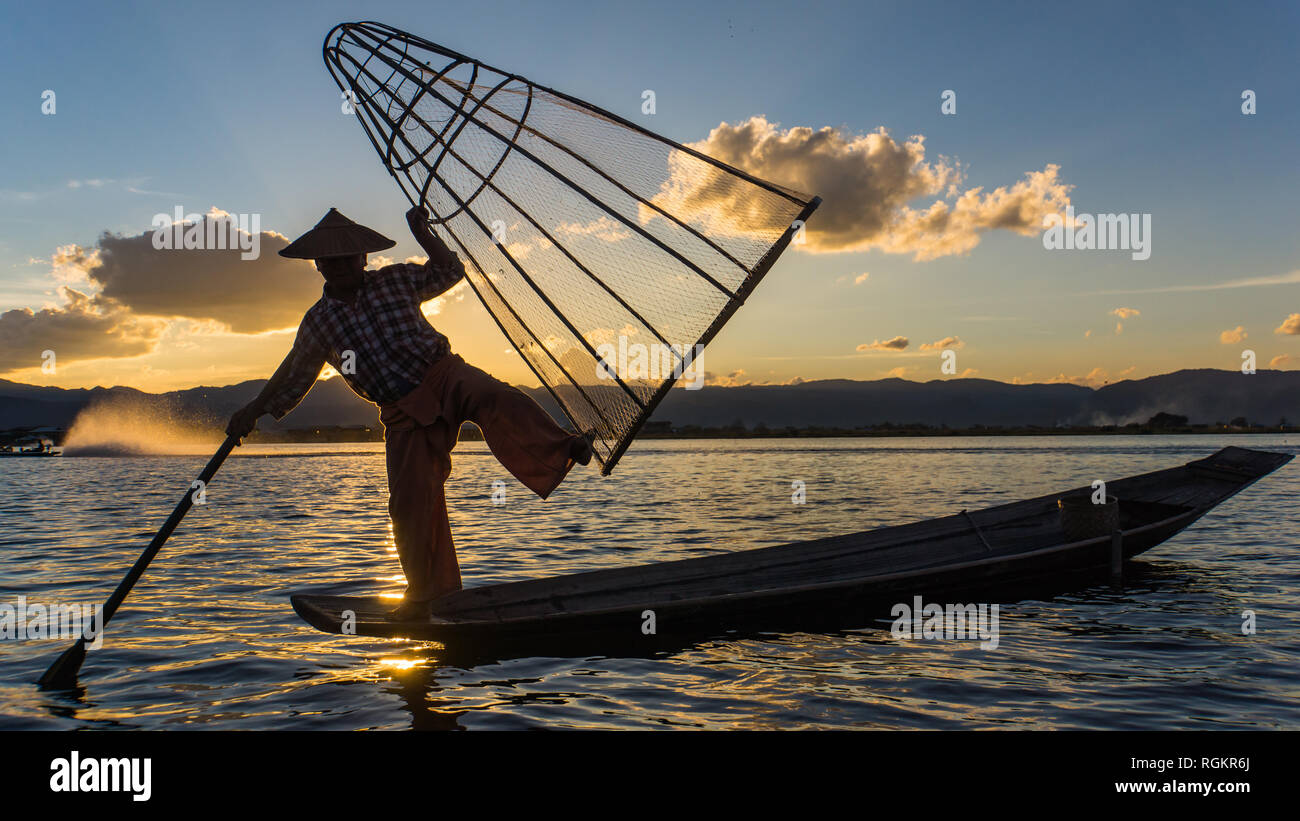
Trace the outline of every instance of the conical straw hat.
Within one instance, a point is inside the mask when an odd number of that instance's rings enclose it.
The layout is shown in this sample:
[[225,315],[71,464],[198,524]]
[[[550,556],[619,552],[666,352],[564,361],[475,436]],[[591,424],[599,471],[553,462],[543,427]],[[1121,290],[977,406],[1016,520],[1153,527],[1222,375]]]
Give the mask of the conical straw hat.
[[393,247],[396,242],[371,229],[354,222],[332,207],[315,227],[302,235],[279,252],[280,256],[302,259],[317,259],[373,253]]

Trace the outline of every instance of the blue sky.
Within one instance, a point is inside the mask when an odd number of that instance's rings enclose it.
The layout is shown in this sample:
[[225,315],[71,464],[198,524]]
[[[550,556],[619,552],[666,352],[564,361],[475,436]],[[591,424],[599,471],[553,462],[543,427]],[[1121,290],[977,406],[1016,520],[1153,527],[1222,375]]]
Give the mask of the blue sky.
[[[0,310],[58,307],[62,299],[47,259],[62,245],[93,246],[102,231],[139,234],[155,213],[185,210],[261,214],[263,228],[296,237],[331,205],[399,240],[396,256],[418,252],[401,221],[404,202],[355,123],[339,114],[338,93],[321,60],[321,39],[336,22],[373,18],[603,106],[681,142],[702,140],[715,126],[761,115],[782,127],[832,127],[857,136],[884,126],[897,141],[924,134],[927,161],[954,157],[967,173],[962,188],[1006,186],[1055,164],[1078,212],[1152,214],[1153,255],[1142,263],[1121,252],[1049,253],[1036,237],[994,229],[967,252],[925,260],[885,250],[788,254],[706,356],[709,370],[756,382],[825,377],[937,379],[937,363],[916,345],[959,336],[962,370],[994,379],[1105,381],[1190,367],[1235,368],[1245,346],[1284,369],[1300,365],[1300,335],[1274,332],[1300,308],[1300,283],[1158,293],[1112,294],[1283,276],[1300,269],[1295,215],[1300,98],[1295,67],[1300,5],[955,3],[333,3],[75,3],[9,6],[0,38],[6,57],[0,92],[6,127],[0,131]],[[285,352],[288,336],[272,333],[253,340],[199,340],[186,367],[170,352],[68,367],[55,383],[70,386],[105,380],[156,389],[265,376]],[[434,320],[472,360],[512,381],[529,382],[529,375],[472,298],[446,306]],[[908,352],[858,351],[856,346],[901,335],[914,341]],[[0,374],[35,382],[40,374],[0,361]],[[657,94],[657,113],[649,121],[640,113],[641,91]],[[40,115],[42,90],[57,91],[57,115]],[[957,115],[940,114],[942,90],[957,91]],[[1258,114],[1240,113],[1242,89],[1257,93]],[[1116,334],[1114,309],[1140,311]],[[1220,334],[1242,327],[1244,343],[1226,344]]]

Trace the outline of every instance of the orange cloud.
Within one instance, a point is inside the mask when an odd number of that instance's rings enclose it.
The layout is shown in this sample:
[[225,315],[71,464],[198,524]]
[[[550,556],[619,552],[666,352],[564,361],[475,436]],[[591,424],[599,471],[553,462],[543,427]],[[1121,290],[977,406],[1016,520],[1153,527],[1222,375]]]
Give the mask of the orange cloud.
[[[238,333],[256,333],[297,326],[302,314],[320,295],[323,280],[308,262],[280,257],[277,252],[288,244],[286,237],[271,231],[260,231],[258,258],[244,260],[239,249],[155,249],[152,229],[130,236],[102,233],[95,249],[62,249],[50,259],[56,271],[79,270],[100,295],[139,315],[211,319],[225,324]],[[224,212],[214,208],[203,220],[219,219]]]
[[964,342],[955,336],[949,336],[931,343],[925,343],[921,344],[919,349],[923,351],[933,350],[958,349],[964,347]]
[[724,375],[706,371],[703,383],[707,386],[730,387],[737,387],[752,384],[751,381],[745,378],[746,374],[745,370],[739,369],[728,374]]
[[[832,252],[878,249],[924,260],[970,252],[988,231],[1000,229],[1028,236],[1041,234],[1044,215],[1062,212],[1069,203],[1070,186],[1058,180],[1058,165],[1027,173],[1019,182],[987,191],[980,187],[961,190],[964,174],[959,164],[944,157],[927,161],[924,136],[917,135],[898,142],[884,128],[859,136],[832,127],[780,129],[760,115],[733,126],[724,122],[691,147],[731,165],[794,190],[822,195],[824,202],[806,228],[805,251]],[[653,201],[667,210],[703,220],[710,230],[743,235],[764,222],[767,203],[720,182],[721,173],[685,155],[671,158],[671,175]],[[908,203],[923,197],[937,198],[929,205],[915,210]],[[652,209],[643,209],[643,219],[653,219]]]
[[1293,313],[1288,316],[1274,332],[1277,334],[1294,335],[1300,335],[1300,313]]
[[1236,344],[1245,340],[1248,335],[1245,331],[1243,326],[1239,325],[1234,329],[1222,331],[1220,335],[1220,340],[1222,344]]
[[54,351],[54,365],[89,359],[133,357],[154,351],[161,337],[165,322],[156,318],[134,316],[118,302],[98,296],[90,296],[64,285],[59,289],[66,302],[63,306],[34,311],[25,308],[15,309],[0,314],[0,374],[42,366],[44,351]]
[[[1047,381],[1050,384],[1067,383],[1090,387],[1097,387],[1109,381],[1109,374],[1104,368],[1096,367],[1084,376],[1067,376],[1063,373]],[[1018,384],[1013,379],[1013,384]]]
[[869,344],[861,344],[857,346],[856,350],[860,352],[871,350],[878,350],[901,351],[906,349],[910,343],[908,338],[901,336],[897,336],[888,340],[876,340]]

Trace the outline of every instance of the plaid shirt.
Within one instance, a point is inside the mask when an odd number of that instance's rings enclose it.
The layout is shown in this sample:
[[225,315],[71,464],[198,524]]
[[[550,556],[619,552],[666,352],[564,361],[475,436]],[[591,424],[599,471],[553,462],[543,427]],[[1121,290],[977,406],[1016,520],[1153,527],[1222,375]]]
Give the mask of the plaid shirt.
[[429,262],[421,265],[402,263],[367,272],[352,304],[332,297],[327,290],[307,312],[299,327],[292,352],[294,358],[288,378],[266,401],[266,410],[279,420],[297,405],[311,389],[326,362],[337,369],[352,390],[366,400],[380,405],[397,401],[417,387],[429,367],[451,351],[448,340],[429,323],[420,308],[421,304],[447,291],[465,275],[462,261],[453,254],[453,265],[443,269]]

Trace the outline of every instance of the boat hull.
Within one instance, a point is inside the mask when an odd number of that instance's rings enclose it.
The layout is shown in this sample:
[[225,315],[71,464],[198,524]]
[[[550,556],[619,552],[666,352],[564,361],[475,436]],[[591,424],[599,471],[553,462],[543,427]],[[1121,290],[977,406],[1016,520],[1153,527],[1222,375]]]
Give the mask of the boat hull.
[[[809,622],[854,627],[888,613],[890,605],[920,595],[927,601],[967,601],[1028,584],[1051,582],[1112,567],[1117,547],[1128,560],[1175,536],[1225,499],[1290,460],[1291,456],[1228,447],[1213,456],[1176,468],[1107,483],[1107,492],[1120,498],[1121,521],[1117,546],[1114,532],[1075,542],[1064,541],[1056,506],[1057,494],[949,517],[825,539],[686,560],[473,588],[439,599],[428,621],[392,622],[385,615],[397,602],[377,597],[293,595],[293,607],[306,622],[326,632],[481,645],[492,642],[616,641],[651,644],[663,640]],[[653,619],[653,635],[644,631]]]

